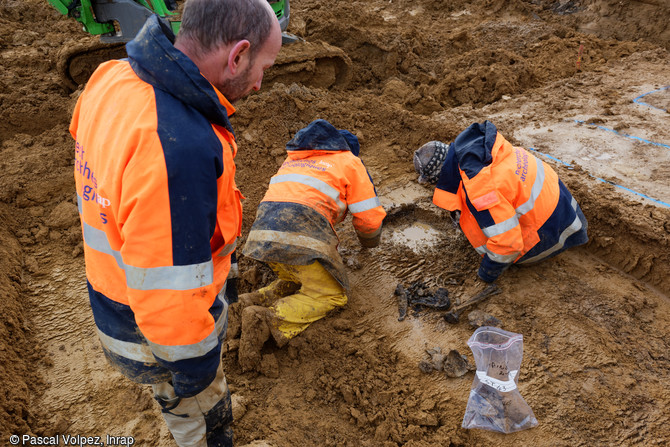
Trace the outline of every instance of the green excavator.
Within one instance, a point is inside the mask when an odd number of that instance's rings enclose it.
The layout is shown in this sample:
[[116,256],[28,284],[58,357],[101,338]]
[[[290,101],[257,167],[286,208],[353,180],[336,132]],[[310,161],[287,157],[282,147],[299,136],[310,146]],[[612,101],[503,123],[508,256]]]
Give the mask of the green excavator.
[[[125,43],[133,39],[142,27],[148,17],[156,13],[177,34],[180,24],[179,0],[46,0],[61,13],[81,23],[85,32],[91,35],[100,37],[97,42],[83,42],[61,50],[57,65],[58,71],[64,83],[69,89],[74,90],[86,82],[98,64],[107,60],[125,57]],[[279,21],[282,32],[282,48],[273,67],[264,74],[264,83],[281,82],[287,84],[295,82],[313,87],[328,88],[344,88],[351,77],[351,61],[344,51],[325,42],[309,42],[287,32],[290,14],[289,0],[268,0]]]

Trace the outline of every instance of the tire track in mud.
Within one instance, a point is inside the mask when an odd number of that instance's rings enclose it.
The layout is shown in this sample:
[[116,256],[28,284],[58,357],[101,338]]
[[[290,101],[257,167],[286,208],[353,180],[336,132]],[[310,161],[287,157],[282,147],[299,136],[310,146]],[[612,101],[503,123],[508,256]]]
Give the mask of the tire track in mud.
[[[74,343],[79,342],[86,337],[90,338],[95,336],[91,315],[87,308],[85,279],[81,278],[81,266],[78,262],[76,266],[68,265],[55,265],[48,275],[38,275],[27,283],[35,299],[34,315],[41,321],[40,326],[46,336],[42,337],[52,343]],[[39,251],[33,255],[39,265],[48,264],[52,258],[48,251]],[[77,278],[76,282],[73,278]]]
[[[85,280],[81,277],[81,271],[66,265],[54,265],[43,278],[32,280],[28,284],[36,303],[33,318],[40,323],[41,337],[48,342],[48,354],[53,364],[52,368],[47,372],[47,377],[51,385],[45,392],[42,403],[47,407],[57,406],[55,413],[67,419],[68,427],[81,430],[88,422],[85,418],[69,419],[68,412],[61,410],[66,408],[73,409],[84,406],[70,415],[96,414],[95,406],[86,409],[86,403],[90,398],[87,387],[81,387],[81,377],[88,377],[97,370],[106,370],[100,347],[96,343],[96,336],[91,315],[86,298]],[[35,256],[41,264],[47,264],[49,255],[42,251]],[[90,426],[81,432],[92,433]]]
[[155,408],[150,388],[132,383],[109,365],[100,347],[89,303],[84,272],[83,258],[76,258],[74,262],[63,263],[49,250],[41,249],[32,254],[40,268],[39,272],[28,279],[27,284],[34,305],[31,318],[39,323],[39,336],[46,348],[50,366],[44,373],[48,386],[35,405],[51,417],[49,423],[53,434],[80,434],[84,436],[101,436],[104,441],[106,434],[116,436],[134,436],[136,443],[151,442],[143,445],[162,446],[172,445],[157,407]]

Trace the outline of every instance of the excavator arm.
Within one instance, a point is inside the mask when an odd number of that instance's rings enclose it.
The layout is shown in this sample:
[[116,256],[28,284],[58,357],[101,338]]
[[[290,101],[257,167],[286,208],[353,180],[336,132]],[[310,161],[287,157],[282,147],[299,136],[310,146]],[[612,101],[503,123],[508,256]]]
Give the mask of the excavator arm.
[[92,35],[100,35],[102,43],[109,43],[128,42],[135,37],[149,16],[156,14],[168,23],[174,32],[178,32],[180,21],[169,21],[168,17],[176,15],[177,6],[175,0],[153,0],[149,3],[143,0],[48,0],[60,13],[73,18],[82,24],[85,31]]

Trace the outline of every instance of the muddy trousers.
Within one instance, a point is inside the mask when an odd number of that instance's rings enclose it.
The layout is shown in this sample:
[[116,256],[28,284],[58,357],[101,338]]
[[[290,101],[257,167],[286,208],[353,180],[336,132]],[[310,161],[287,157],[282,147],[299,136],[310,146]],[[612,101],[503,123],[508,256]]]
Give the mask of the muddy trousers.
[[233,446],[233,433],[230,425],[233,419],[231,398],[223,370],[220,363],[215,380],[204,390],[195,396],[187,398],[176,397],[173,386],[168,382],[152,385],[154,392],[154,397],[161,406],[163,415],[169,429],[179,447],[224,447]]
[[259,289],[259,293],[266,296],[273,294],[278,284],[284,281],[300,284],[300,289],[290,295],[276,300],[270,308],[277,320],[277,329],[288,339],[292,338],[302,332],[313,322],[322,318],[330,311],[347,303],[347,298],[345,290],[340,284],[319,262],[315,262],[309,265],[290,265],[278,263],[268,263],[278,276],[278,280],[263,288]]

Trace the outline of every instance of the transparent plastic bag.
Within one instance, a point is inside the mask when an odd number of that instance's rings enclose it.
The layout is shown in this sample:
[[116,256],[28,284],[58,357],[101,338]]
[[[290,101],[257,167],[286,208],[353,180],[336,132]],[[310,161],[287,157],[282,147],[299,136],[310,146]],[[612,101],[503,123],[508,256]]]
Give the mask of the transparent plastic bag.
[[494,327],[483,326],[477,329],[467,342],[473,353],[476,364],[476,371],[462,425],[463,428],[477,428],[505,433],[509,433],[535,427],[538,423],[532,410],[520,394],[517,386],[519,369],[522,361],[523,347],[523,338],[521,334],[517,334]]

